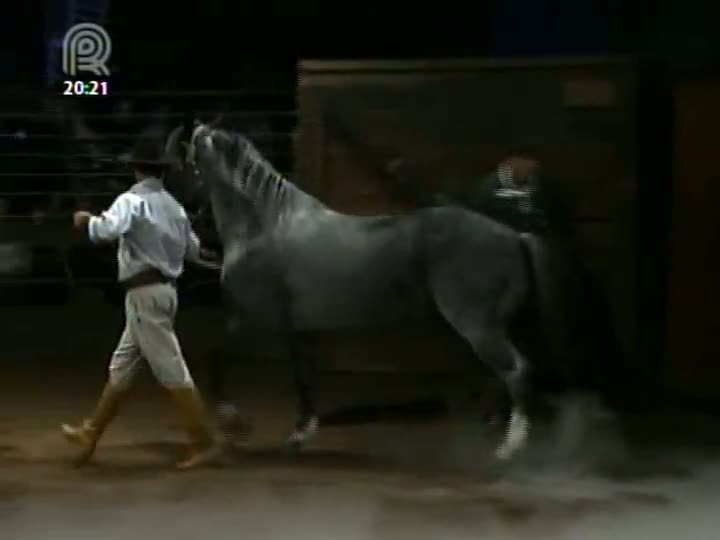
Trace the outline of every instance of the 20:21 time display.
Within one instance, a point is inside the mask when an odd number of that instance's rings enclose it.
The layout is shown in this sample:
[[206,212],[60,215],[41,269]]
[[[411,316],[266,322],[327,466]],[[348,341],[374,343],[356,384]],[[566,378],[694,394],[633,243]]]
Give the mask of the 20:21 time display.
[[82,81],[78,80],[74,81],[70,80],[65,80],[63,83],[63,95],[72,96],[107,96],[109,93],[109,86],[107,81],[96,80]]

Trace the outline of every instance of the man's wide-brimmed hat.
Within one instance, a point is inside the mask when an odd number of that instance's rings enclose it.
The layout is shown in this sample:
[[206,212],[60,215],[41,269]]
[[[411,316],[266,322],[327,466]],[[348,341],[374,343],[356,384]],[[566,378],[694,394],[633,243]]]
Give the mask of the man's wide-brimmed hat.
[[138,136],[127,160],[128,164],[133,165],[170,165],[172,161],[166,152],[166,144],[167,134],[166,130],[160,127],[153,126],[143,130]]

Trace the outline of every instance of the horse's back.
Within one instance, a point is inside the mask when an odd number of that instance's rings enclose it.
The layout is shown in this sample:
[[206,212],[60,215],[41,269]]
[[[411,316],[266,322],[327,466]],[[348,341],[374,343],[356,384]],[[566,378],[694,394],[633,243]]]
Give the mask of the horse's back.
[[482,214],[457,207],[437,207],[419,210],[416,214],[417,223],[415,227],[426,248],[432,250],[452,250],[456,256],[463,254],[474,257],[499,258],[501,263],[507,257],[523,256],[523,246],[521,237],[512,229]]
[[382,257],[385,262],[383,271],[388,271],[395,261],[403,261],[413,248],[412,241],[414,234],[412,220],[405,216],[386,216],[370,217],[350,216],[338,213],[329,212],[308,224],[305,220],[293,222],[276,233],[273,241],[279,257],[284,258],[284,264],[296,264],[305,268],[309,266],[318,266],[317,271],[338,272],[344,274],[368,270],[369,264],[377,268],[377,258]]

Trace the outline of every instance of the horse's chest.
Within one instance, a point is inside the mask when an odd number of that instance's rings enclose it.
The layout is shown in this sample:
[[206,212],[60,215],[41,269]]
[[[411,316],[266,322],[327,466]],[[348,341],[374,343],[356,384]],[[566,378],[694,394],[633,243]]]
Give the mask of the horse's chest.
[[248,298],[257,300],[264,295],[273,294],[280,286],[279,281],[280,277],[275,259],[267,252],[260,250],[251,250],[243,253],[237,253],[229,252],[225,259],[221,276],[221,284],[226,293],[236,300],[242,300]]

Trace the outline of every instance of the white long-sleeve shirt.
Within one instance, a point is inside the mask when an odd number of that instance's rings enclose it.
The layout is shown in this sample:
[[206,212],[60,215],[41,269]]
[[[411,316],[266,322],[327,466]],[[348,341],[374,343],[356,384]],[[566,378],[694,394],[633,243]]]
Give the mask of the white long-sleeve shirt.
[[184,267],[184,260],[199,260],[200,242],[193,230],[185,209],[164,188],[161,181],[155,178],[147,178],[132,186],[130,190],[118,196],[109,208],[99,216],[91,217],[88,224],[89,239],[94,242],[105,242],[118,240],[118,280],[123,281],[145,270],[153,268],[172,278],[177,278],[182,274]]

